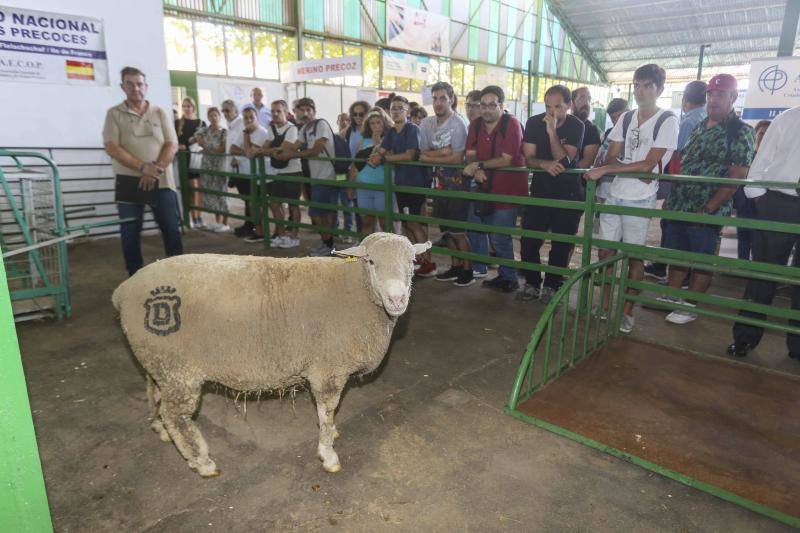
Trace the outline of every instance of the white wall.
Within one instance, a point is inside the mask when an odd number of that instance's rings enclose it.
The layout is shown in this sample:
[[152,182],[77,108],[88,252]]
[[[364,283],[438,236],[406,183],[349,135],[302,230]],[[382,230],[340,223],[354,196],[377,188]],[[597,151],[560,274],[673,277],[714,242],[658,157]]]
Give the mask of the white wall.
[[207,109],[212,106],[219,107],[222,101],[228,98],[232,99],[240,106],[251,101],[251,90],[257,86],[261,88],[264,93],[264,102],[268,104],[274,100],[287,99],[286,91],[282,83],[275,81],[271,81],[226,77],[197,75],[197,84],[199,99],[200,116],[205,120]]
[[0,147],[102,147],[101,131],[106,110],[123,100],[124,96],[119,86],[119,70],[126,65],[136,66],[146,73],[150,87],[148,97],[150,101],[169,110],[171,106],[169,75],[166,64],[162,0],[68,0],[2,0],[5,6],[93,17],[103,21],[109,70],[110,87],[94,87],[48,84],[0,82],[0,115],[4,123],[0,131]]

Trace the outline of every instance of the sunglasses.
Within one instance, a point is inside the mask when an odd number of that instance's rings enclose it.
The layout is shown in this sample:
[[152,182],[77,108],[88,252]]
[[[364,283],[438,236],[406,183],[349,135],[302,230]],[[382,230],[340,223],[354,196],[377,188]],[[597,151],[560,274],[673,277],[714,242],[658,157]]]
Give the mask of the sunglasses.
[[353,112],[352,115],[354,117],[361,117],[365,116],[365,113],[363,112]]

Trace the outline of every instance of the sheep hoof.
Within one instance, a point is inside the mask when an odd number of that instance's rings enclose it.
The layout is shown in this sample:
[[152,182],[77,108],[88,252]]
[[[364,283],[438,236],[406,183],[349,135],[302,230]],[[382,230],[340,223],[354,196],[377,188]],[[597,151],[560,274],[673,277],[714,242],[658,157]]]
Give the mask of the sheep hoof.
[[218,469],[213,461],[210,461],[201,465],[195,465],[194,467],[197,471],[202,477],[218,477],[222,472]]
[[171,442],[172,440],[167,431],[164,427],[162,421],[155,421],[151,423],[151,428],[154,432],[158,433],[159,437],[162,442]]
[[327,472],[332,473],[336,473],[342,470],[341,464],[337,463],[331,466],[325,465],[323,462],[323,467]]

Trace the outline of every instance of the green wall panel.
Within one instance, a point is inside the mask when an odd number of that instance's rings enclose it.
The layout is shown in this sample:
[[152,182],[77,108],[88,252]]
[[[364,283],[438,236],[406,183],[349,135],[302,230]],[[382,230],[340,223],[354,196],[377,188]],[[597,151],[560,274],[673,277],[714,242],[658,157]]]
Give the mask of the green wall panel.
[[359,0],[344,0],[344,33],[348,36],[357,39],[361,39],[361,8]]
[[324,2],[317,0],[303,0],[304,2],[303,6],[304,24],[304,28],[314,31],[324,32]]

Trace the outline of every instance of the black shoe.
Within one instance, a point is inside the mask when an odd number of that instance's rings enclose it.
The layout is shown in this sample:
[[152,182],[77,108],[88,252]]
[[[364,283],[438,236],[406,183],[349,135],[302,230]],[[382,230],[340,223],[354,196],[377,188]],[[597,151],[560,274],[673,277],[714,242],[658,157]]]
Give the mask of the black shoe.
[[453,281],[457,280],[463,271],[462,267],[456,267],[454,266],[447,270],[434,276],[437,281]]
[[505,293],[514,293],[519,289],[519,285],[518,281],[514,280],[503,280],[501,285],[500,290]]
[[454,283],[455,286],[462,287],[468,287],[476,282],[472,271],[470,267],[470,269],[462,269],[457,279]]
[[727,353],[728,355],[738,357],[745,357],[748,353],[753,347],[747,343],[743,342],[735,342],[728,346]]
[[645,274],[658,280],[667,280],[667,273],[666,266],[662,264],[649,264],[644,267],[644,272]]
[[501,290],[504,280],[500,276],[496,276],[495,278],[489,279],[483,281],[481,287],[488,288],[497,290]]

